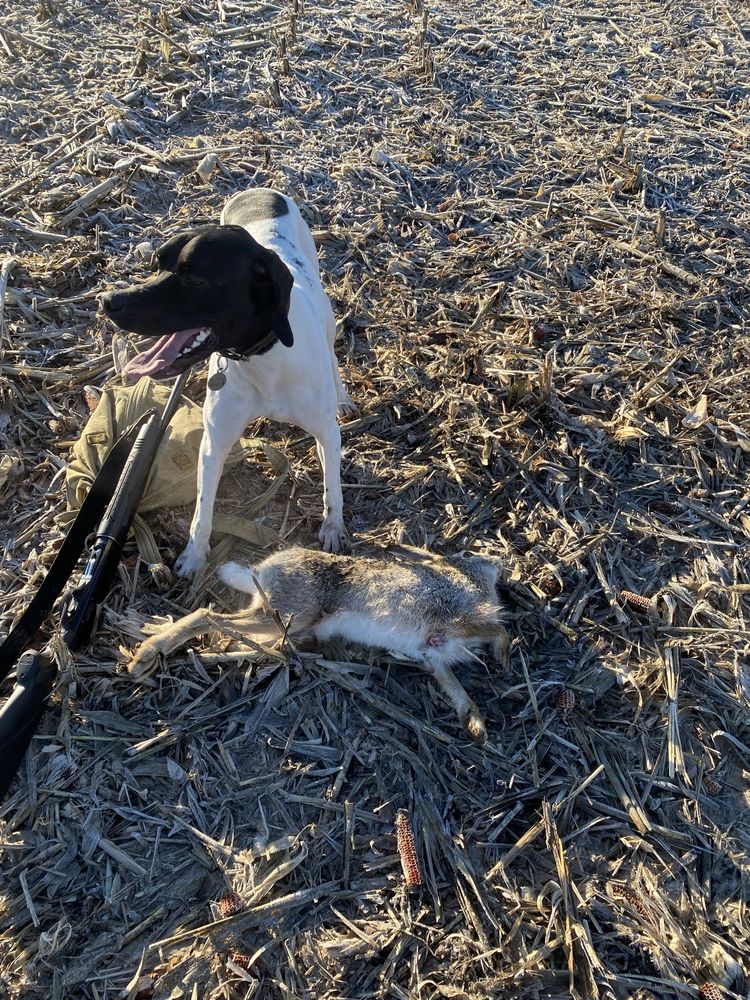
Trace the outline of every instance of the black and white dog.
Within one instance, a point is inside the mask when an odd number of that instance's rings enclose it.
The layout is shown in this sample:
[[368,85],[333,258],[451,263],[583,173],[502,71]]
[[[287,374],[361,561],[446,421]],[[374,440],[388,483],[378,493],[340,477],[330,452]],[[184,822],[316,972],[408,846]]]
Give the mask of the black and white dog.
[[211,356],[207,392],[203,410],[204,431],[199,456],[197,501],[188,544],[176,563],[177,572],[185,577],[203,569],[207,557],[217,488],[227,454],[252,419],[262,416],[300,426],[315,437],[324,479],[324,517],[319,537],[326,551],[339,552],[345,532],[340,474],[341,438],[336,416],[356,410],[342,383],[334,351],[335,321],[330,303],[322,287],[315,245],[294,201],[276,191],[260,188],[236,194],[225,206],[219,225],[205,226],[172,238],[157,251],[158,273],[143,283],[126,290],[106,292],[100,299],[103,310],[122,329],[159,340],[127,365],[126,376],[167,378]]

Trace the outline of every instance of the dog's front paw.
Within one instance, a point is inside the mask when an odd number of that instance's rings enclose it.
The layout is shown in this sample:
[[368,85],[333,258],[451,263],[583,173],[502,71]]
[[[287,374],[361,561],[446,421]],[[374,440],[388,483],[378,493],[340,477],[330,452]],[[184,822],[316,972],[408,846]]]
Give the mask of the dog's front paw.
[[176,561],[174,569],[177,575],[183,578],[193,576],[200,573],[205,569],[208,553],[208,549],[203,549],[191,541]]
[[343,522],[333,520],[329,518],[324,520],[319,533],[319,539],[325,552],[338,553],[344,548],[346,541],[346,532]]

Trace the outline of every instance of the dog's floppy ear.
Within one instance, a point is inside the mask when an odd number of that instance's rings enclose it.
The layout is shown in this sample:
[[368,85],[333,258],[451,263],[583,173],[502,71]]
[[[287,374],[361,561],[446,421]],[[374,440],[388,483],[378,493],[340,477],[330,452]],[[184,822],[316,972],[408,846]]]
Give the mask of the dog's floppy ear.
[[254,259],[252,267],[252,274],[258,288],[267,292],[272,308],[271,325],[279,340],[285,347],[293,346],[293,335],[288,317],[293,279],[290,270],[275,253],[269,250],[264,254],[263,259]]

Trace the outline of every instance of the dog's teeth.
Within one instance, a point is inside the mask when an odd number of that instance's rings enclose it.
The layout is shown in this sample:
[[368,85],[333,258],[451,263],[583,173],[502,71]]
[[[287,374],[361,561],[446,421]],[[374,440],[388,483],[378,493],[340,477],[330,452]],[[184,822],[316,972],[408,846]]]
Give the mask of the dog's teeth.
[[200,346],[211,334],[211,328],[202,328],[193,340],[183,347],[179,353],[179,358],[190,353]]
[[196,349],[211,335],[211,328],[202,328],[193,340],[183,347],[179,354],[180,357],[190,353]]

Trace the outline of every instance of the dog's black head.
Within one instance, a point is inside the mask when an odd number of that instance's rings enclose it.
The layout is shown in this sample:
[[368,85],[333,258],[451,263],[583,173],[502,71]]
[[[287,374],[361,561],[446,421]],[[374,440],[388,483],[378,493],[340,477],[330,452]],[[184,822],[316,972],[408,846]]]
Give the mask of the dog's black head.
[[259,244],[242,227],[211,225],[169,239],[156,253],[158,272],[143,283],[126,290],[106,292],[99,300],[104,311],[122,330],[158,339],[154,345],[131,361],[124,372],[130,379],[146,375],[157,378],[165,378],[179,373],[216,352],[235,357],[259,353],[271,347],[277,340],[289,348],[293,341],[288,315],[293,280],[290,271],[275,253]]

